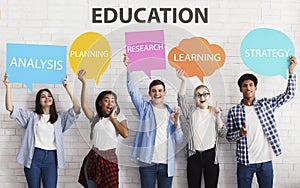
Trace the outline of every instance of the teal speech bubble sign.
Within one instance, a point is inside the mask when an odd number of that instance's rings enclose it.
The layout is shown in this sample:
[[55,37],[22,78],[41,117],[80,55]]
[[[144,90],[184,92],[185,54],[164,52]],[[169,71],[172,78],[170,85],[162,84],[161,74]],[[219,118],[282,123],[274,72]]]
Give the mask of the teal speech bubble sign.
[[33,83],[48,84],[62,84],[63,80],[66,76],[66,46],[39,45],[35,44],[18,44],[8,43],[7,46],[6,71],[8,78],[10,82],[24,83],[31,92]]
[[259,28],[251,31],[246,35],[241,44],[240,49],[241,57],[245,65],[249,68],[256,73],[267,76],[282,75],[286,80],[287,76],[287,71],[289,64],[288,60],[290,56],[295,54],[294,46],[292,42],[288,36],[281,32],[273,29],[267,28]]

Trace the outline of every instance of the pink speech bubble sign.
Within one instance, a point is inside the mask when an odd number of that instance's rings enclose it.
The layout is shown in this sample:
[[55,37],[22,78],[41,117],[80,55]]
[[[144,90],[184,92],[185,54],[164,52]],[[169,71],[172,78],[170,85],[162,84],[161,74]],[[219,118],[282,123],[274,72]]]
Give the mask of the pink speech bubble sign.
[[151,75],[151,70],[158,70],[166,68],[166,63],[164,39],[164,34],[163,30],[156,30],[152,31],[129,32],[125,32],[126,53],[130,59],[130,62],[128,62],[128,71],[143,71],[150,79]]

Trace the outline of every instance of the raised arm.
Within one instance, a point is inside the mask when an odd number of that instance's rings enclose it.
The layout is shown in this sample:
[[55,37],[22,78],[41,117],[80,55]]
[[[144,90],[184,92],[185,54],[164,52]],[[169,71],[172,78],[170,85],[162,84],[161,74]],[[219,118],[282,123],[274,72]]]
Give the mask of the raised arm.
[[178,95],[185,95],[186,93],[186,78],[184,76],[184,70],[182,69],[180,69],[176,71],[177,75],[177,76],[181,81],[180,87],[178,93]]
[[[127,70],[127,88],[133,104],[135,107],[138,113],[144,110],[146,105],[148,104],[145,100],[143,96],[140,92],[138,87],[136,86],[132,73]],[[129,61],[129,57],[125,53],[123,57],[123,62],[126,67],[127,69],[128,67],[127,65]]]
[[12,112],[13,111],[13,107],[11,99],[11,85],[9,81],[6,79],[8,78],[6,73],[5,73],[3,82],[6,87],[5,102],[6,110],[10,112]]
[[178,91],[178,95],[177,99],[178,105],[181,109],[183,116],[187,119],[191,118],[190,117],[190,105],[187,103],[186,98],[186,79],[184,75],[184,70],[182,69],[180,69],[176,71],[177,76],[181,81],[181,83]]
[[82,69],[78,73],[78,79],[82,82],[81,99],[81,106],[85,115],[89,120],[90,122],[92,121],[94,117],[94,113],[90,107],[88,105],[87,97],[86,84],[86,80],[84,76],[85,76],[86,72],[86,71]]
[[276,96],[265,100],[269,100],[270,103],[274,109],[274,110],[280,107],[295,97],[296,91],[296,76],[294,73],[294,69],[297,64],[296,58],[294,56],[290,56],[289,60],[288,60],[290,63],[288,70],[289,75],[288,76],[287,86],[284,92]]
[[77,99],[70,90],[68,82],[67,77],[66,77],[63,82],[63,85],[71,100],[73,105],[73,110],[74,108],[75,113],[79,113],[80,111],[80,105]]

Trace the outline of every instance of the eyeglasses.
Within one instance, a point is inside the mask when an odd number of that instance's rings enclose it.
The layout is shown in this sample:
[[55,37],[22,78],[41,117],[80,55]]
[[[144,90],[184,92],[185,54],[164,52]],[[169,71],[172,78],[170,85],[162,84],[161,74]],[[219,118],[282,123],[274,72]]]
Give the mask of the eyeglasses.
[[204,93],[202,94],[198,93],[195,95],[199,98],[203,97],[206,98],[211,94],[209,93]]

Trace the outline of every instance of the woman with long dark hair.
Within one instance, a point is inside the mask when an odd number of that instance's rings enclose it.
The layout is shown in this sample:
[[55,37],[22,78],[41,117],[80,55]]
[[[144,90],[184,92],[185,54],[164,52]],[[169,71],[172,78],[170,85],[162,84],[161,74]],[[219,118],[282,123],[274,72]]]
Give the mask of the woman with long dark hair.
[[87,188],[99,187],[104,188],[117,188],[119,184],[118,167],[118,161],[116,153],[116,149],[119,135],[124,138],[128,137],[127,121],[124,115],[120,111],[117,101],[117,95],[113,92],[109,90],[103,91],[99,94],[95,102],[95,106],[97,113],[94,113],[92,109],[88,106],[85,75],[86,74],[85,70],[80,70],[78,74],[78,79],[82,82],[81,101],[81,105],[84,113],[91,123],[91,133],[90,137],[93,147],[84,159],[80,174],[78,181],[80,184]]
[[41,180],[44,188],[56,188],[57,184],[57,168],[64,168],[64,158],[63,135],[64,132],[71,127],[80,112],[80,105],[78,101],[71,92],[68,86],[67,79],[64,80],[63,85],[73,103],[73,107],[65,111],[57,113],[55,103],[52,93],[49,89],[43,89],[39,90],[36,96],[35,107],[34,111],[16,108],[12,103],[11,96],[11,85],[7,78],[7,75],[5,74],[3,82],[6,87],[6,91],[5,100],[6,108],[10,113],[10,117],[16,121],[19,125],[25,129],[25,131],[17,157],[17,161],[24,166],[24,171],[29,188],[39,188]]

